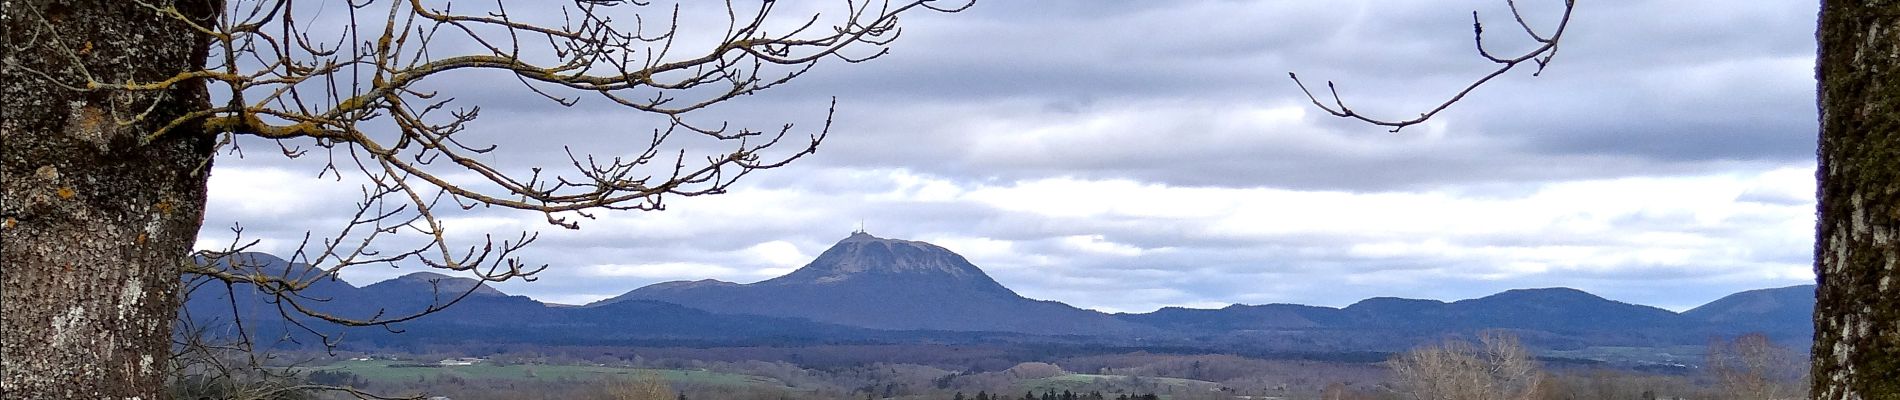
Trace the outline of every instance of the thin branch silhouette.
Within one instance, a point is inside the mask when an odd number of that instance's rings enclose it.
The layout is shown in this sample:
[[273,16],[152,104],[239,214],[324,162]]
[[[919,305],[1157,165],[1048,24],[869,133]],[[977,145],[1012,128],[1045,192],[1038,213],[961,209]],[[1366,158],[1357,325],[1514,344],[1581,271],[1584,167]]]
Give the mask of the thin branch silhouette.
[[1506,0],[1515,22],[1538,46],[1517,56],[1506,58],[1497,56],[1485,47],[1483,23],[1475,10],[1472,14],[1474,39],[1476,50],[1481,57],[1497,65],[1497,68],[1468,84],[1449,98],[1415,118],[1407,119],[1385,119],[1368,116],[1348,106],[1340,95],[1336,84],[1330,80],[1325,83],[1331,100],[1329,105],[1314,94],[1295,73],[1289,71],[1289,76],[1314,105],[1336,117],[1354,119],[1374,125],[1393,128],[1388,132],[1396,133],[1404,128],[1424,122],[1455,104],[1489,81],[1527,62],[1537,66],[1532,76],[1539,76],[1557,54],[1560,42],[1566,30],[1575,6],[1575,0],[1565,0],[1562,16],[1554,31],[1548,35],[1540,34],[1527,23],[1515,0]]

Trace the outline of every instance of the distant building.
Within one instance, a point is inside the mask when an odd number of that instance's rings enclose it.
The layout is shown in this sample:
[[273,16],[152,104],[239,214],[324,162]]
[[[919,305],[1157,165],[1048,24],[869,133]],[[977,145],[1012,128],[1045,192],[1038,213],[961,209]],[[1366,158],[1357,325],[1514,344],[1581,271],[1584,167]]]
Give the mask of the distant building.
[[444,366],[466,366],[478,364],[486,360],[482,358],[464,357],[445,359],[438,362],[439,365]]

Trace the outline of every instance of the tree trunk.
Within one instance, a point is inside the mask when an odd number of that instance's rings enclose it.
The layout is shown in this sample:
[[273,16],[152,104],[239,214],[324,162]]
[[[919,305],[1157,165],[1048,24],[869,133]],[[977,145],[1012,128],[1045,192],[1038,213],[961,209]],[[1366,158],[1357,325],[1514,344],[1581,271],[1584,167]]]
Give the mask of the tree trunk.
[[[141,145],[143,136],[184,113],[209,107],[203,82],[188,82],[159,92],[85,91],[63,86],[83,86],[88,77],[99,82],[156,81],[203,66],[208,39],[183,22],[141,5],[169,6],[166,0],[0,0],[0,27],[4,27],[4,53],[0,53],[1,151],[4,197],[0,204],[0,284],[0,388],[7,398],[32,399],[163,399],[179,275],[176,268],[193,246],[202,218],[212,141],[194,128]],[[219,1],[178,1],[177,12],[209,22],[222,6]]]
[[1817,68],[1820,120],[1818,213],[1816,257],[1818,278],[1813,355],[1813,399],[1900,399],[1900,286],[1894,282],[1900,273],[1900,73],[1900,2],[1867,0],[1851,1],[1823,1],[1818,35],[1820,49]]

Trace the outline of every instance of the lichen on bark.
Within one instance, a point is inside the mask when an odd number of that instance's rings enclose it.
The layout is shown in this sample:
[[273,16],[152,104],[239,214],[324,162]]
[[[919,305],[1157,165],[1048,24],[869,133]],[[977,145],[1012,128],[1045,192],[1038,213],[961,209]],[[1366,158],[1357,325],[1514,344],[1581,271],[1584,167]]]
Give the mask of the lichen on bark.
[[[5,252],[0,274],[0,388],[7,398],[164,398],[165,362],[170,350],[171,323],[176,313],[177,263],[185,260],[201,223],[211,139],[205,135],[181,134],[142,144],[138,138],[182,114],[209,107],[203,84],[182,84],[163,91],[77,91],[70,87],[89,78],[105,81],[145,81],[203,67],[208,38],[173,18],[160,16],[136,2],[112,0],[69,1],[8,0],[0,4],[6,51],[0,54],[0,97],[5,99],[0,122],[0,188],[5,189],[0,211],[6,222],[0,230],[0,250]],[[166,2],[206,17],[214,16],[221,5],[209,0]]]

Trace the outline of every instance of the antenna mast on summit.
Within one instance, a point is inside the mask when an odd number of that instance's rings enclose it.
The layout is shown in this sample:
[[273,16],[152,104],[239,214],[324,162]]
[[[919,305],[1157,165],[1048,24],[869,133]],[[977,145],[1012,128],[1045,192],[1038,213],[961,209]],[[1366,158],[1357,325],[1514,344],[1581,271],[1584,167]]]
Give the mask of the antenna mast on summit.
[[861,219],[859,225],[857,229],[854,233],[860,233],[858,234],[866,233],[863,220]]

